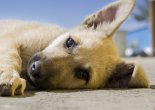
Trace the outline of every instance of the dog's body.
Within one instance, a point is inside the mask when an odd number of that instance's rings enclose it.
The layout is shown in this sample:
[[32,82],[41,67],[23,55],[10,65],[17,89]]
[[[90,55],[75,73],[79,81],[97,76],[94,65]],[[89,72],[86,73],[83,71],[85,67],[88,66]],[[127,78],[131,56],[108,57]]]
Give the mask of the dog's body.
[[[2,95],[9,95],[13,96],[16,94],[23,94],[26,86],[25,80],[20,77],[20,73],[24,70],[27,69],[28,76],[32,83],[40,88],[47,89],[53,89],[58,88],[62,89],[85,88],[91,88],[116,87],[149,87],[149,83],[147,78],[142,68],[139,64],[131,62],[123,62],[119,57],[116,49],[112,39],[113,34],[121,24],[127,17],[133,8],[135,1],[133,0],[122,0],[108,6],[100,11],[85,19],[85,20],[81,25],[74,29],[70,31],[68,31],[57,26],[40,24],[38,23],[27,23],[20,21],[0,21],[0,82]],[[35,55],[30,59],[30,58],[34,53]],[[123,8],[126,11],[122,11]],[[109,15],[105,14],[109,13]]]

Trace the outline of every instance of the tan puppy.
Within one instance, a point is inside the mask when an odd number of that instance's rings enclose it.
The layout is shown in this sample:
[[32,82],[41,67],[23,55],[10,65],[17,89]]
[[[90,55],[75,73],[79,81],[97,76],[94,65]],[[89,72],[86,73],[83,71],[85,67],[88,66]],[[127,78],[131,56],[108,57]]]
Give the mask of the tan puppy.
[[121,0],[113,3],[104,8],[97,12],[87,17],[81,25],[71,30],[67,31],[63,29],[56,26],[40,24],[38,23],[27,23],[19,21],[0,21],[0,75],[1,95],[9,95],[13,96],[17,94],[23,94],[26,87],[26,81],[20,77],[20,73],[26,69],[27,69],[27,77],[30,82],[35,86],[42,89],[71,89],[78,88],[76,89],[87,88],[94,89],[99,88],[114,87],[118,88],[139,87],[149,87],[149,83],[147,78],[142,68],[139,64],[131,62],[125,62],[120,59],[118,55],[117,50],[112,40],[112,37],[114,33],[124,21],[128,16],[131,12],[135,4],[135,0]]

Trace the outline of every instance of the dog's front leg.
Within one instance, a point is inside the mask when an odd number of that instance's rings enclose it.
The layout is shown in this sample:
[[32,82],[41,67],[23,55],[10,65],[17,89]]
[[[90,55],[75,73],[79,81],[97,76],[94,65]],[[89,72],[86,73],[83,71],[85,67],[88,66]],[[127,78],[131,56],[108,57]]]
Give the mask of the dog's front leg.
[[21,95],[23,94],[26,87],[26,81],[20,77],[19,72],[20,74],[21,70],[22,61],[20,57],[19,52],[17,45],[14,44],[16,43],[13,43],[12,39],[11,39],[1,42],[0,43],[0,85],[1,95],[4,96],[8,96]]

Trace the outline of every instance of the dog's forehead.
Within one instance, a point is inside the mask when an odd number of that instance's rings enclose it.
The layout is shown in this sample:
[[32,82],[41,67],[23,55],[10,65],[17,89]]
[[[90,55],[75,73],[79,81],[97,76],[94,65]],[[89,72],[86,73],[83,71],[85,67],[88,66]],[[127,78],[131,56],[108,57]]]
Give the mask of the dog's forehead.
[[71,34],[76,37],[77,37],[77,38],[81,44],[84,48],[90,48],[94,47],[98,45],[98,47],[101,43],[102,45],[102,41],[105,37],[106,39],[106,37],[103,32],[99,32],[91,30],[92,31],[88,30],[83,30],[85,31],[76,32],[72,32]]
[[80,30],[76,31],[74,31],[68,32],[71,34],[81,38],[82,40],[82,38],[93,39],[99,39],[106,38],[106,34],[104,32],[95,30],[85,29],[87,30],[82,30],[78,31]]
[[96,43],[100,42],[101,41],[103,40],[101,39],[107,38],[105,34],[102,32],[96,31],[90,30],[92,31],[88,30],[83,30],[85,31],[73,31],[67,32],[61,35],[54,41],[57,41],[52,43],[60,43],[62,40],[64,43],[64,39],[65,40],[69,37],[73,38],[74,40],[80,42],[82,44],[90,44],[95,42]]

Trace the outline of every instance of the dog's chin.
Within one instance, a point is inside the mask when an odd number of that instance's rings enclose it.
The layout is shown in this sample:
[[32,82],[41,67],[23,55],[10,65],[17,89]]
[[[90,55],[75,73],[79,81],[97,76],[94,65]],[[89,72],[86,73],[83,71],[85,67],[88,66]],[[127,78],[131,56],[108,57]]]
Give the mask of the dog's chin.
[[[33,79],[33,77],[29,73],[26,72],[25,74],[25,78],[27,80],[28,86],[34,86],[32,87],[34,89],[34,88],[38,90],[51,90],[51,88],[48,87],[53,87],[53,86],[50,86],[46,84],[45,81],[48,81],[46,79]],[[31,87],[30,88],[31,88]]]
[[26,75],[26,79],[28,83],[29,84],[34,87],[37,88],[37,86],[33,80],[32,80],[30,75],[26,72],[25,77]]
[[38,89],[38,88],[33,80],[31,79],[26,70],[23,70],[21,74],[20,73],[21,77],[22,78],[26,80],[26,90],[34,90]]

